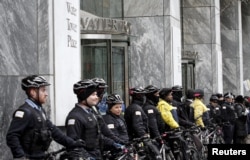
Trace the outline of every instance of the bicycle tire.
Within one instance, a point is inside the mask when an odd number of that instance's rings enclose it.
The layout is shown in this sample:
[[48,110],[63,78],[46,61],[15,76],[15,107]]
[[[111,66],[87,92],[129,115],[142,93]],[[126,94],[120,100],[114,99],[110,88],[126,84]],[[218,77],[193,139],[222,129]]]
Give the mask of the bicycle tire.
[[190,153],[190,160],[200,160],[200,158],[201,160],[200,155],[196,148],[192,146],[189,147]]
[[224,139],[220,136],[219,135],[216,139],[216,143],[219,144],[225,144],[225,143]]

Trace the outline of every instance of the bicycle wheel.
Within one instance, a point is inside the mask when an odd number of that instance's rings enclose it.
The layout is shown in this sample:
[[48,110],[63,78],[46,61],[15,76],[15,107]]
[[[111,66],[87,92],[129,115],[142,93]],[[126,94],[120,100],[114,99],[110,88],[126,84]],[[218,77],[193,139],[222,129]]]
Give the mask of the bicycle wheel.
[[172,152],[173,151],[170,151],[166,153],[165,156],[165,160],[175,160],[175,158]]
[[197,150],[197,149],[192,146],[189,147],[190,153],[190,160],[200,160],[200,156],[198,151]]

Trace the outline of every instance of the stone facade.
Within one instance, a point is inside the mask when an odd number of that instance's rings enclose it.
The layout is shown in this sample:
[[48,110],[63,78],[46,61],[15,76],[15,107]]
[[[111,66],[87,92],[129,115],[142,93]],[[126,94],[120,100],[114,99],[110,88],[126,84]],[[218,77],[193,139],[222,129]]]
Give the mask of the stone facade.
[[[249,4],[238,1],[230,1],[230,5],[227,0],[148,0],[127,0],[123,1],[123,8],[118,8],[122,5],[121,1],[111,0],[105,2],[102,6],[111,6],[106,10],[104,10],[100,13],[98,12],[97,16],[108,16],[112,18],[122,18],[132,24],[131,46],[129,48],[129,82],[131,86],[154,84],[160,87],[171,87],[178,79],[173,78],[173,68],[178,67],[178,64],[172,64],[173,57],[173,53],[181,52],[181,50],[198,52],[200,58],[195,60],[195,88],[203,88],[208,95],[215,92],[224,92],[231,91],[237,94],[250,95],[243,89],[242,80],[250,79],[249,60],[250,21]],[[11,155],[5,140],[7,130],[14,110],[24,102],[25,95],[20,86],[20,80],[24,77],[31,74],[40,74],[45,76],[49,80],[54,78],[53,67],[53,53],[51,56],[50,25],[50,10],[52,3],[50,0],[40,0],[36,1],[32,0],[14,1],[2,0],[0,3],[0,33],[1,37],[0,52],[0,145],[0,159],[11,159]],[[50,99],[45,107],[49,114],[51,113]],[[90,5],[93,0],[89,0]],[[180,31],[178,35],[174,34]]]

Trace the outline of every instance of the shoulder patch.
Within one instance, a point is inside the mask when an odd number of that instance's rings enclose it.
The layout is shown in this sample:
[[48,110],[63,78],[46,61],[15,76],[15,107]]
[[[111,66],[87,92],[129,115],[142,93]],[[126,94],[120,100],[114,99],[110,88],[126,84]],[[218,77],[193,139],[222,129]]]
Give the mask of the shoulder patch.
[[15,113],[15,117],[22,118],[23,118],[24,114],[24,112],[22,111],[18,111]]
[[154,113],[153,109],[149,109],[148,112],[148,114],[150,114]]
[[106,126],[110,129],[114,129],[114,124],[109,124]]
[[226,109],[226,106],[223,106],[222,109]]
[[176,109],[178,108],[173,106],[173,109],[178,110]]
[[75,119],[69,119],[68,121],[68,125],[75,125]]
[[219,107],[216,107],[215,110],[219,110]]
[[141,115],[141,112],[140,111],[136,111],[135,114],[136,115]]

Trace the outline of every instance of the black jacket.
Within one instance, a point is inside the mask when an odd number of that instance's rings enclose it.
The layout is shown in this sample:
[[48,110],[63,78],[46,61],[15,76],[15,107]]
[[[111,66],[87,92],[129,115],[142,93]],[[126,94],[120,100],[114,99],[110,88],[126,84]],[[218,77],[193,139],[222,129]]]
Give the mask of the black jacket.
[[236,118],[236,114],[234,109],[234,105],[232,103],[224,102],[221,107],[221,114],[222,122],[230,122],[233,126]]
[[160,137],[162,132],[164,132],[165,124],[161,117],[161,115],[157,108],[152,104],[154,103],[149,100],[148,100],[144,106],[143,104],[143,110],[146,115],[147,115],[148,119],[148,126],[150,134],[150,137],[153,138]]
[[103,115],[103,118],[106,124],[106,125],[112,132],[115,136],[120,138],[124,143],[128,143],[129,139],[127,129],[126,123],[123,117],[122,116],[118,116],[113,114],[109,112],[107,112],[106,115]]
[[247,123],[247,117],[248,116],[244,115],[244,113],[246,109],[244,105],[243,107],[243,105],[239,103],[235,103],[235,106],[234,106],[237,117],[236,116],[235,127],[235,132],[236,136],[247,136],[248,132]]
[[64,146],[70,146],[74,144],[74,140],[66,136],[60,129],[53,125],[51,121],[47,119],[44,110],[40,111],[36,109],[31,107],[28,103],[25,103],[17,109],[14,113],[6,138],[7,140],[7,144],[10,148],[12,152],[14,158],[25,157],[37,157],[44,156],[45,152],[48,148],[52,139]]
[[149,133],[148,130],[148,119],[146,115],[143,110],[139,104],[141,103],[133,100],[132,104],[127,107],[124,114],[124,117],[127,125],[128,133],[130,140],[131,140],[134,138],[138,138],[144,136],[144,135]]

